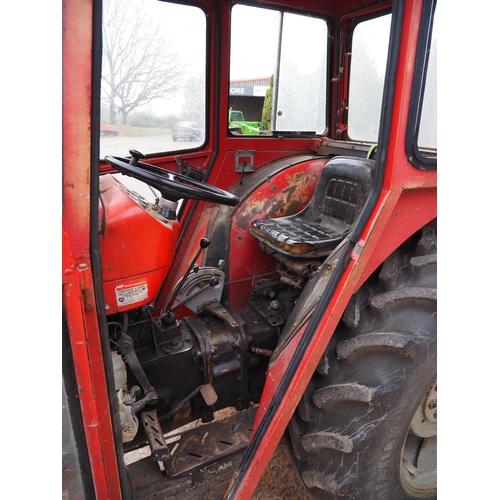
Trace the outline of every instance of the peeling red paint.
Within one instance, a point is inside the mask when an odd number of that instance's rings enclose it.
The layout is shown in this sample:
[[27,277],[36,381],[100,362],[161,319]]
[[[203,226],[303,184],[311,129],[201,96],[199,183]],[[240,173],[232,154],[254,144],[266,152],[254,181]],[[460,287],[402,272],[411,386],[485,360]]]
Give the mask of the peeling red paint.
[[250,195],[242,204],[234,216],[234,227],[246,230],[254,219],[291,215],[303,209],[312,196],[321,172],[327,159],[320,160],[314,160],[294,166],[273,176],[270,181],[263,184]]

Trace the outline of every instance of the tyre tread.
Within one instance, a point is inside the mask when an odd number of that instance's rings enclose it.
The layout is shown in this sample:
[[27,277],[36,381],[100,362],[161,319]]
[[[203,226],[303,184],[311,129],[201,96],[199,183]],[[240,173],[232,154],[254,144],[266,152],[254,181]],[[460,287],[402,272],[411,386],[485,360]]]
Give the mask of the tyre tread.
[[[292,420],[294,431],[291,435],[295,453],[304,483],[321,498],[360,500],[379,497],[375,490],[383,485],[377,481],[389,471],[373,476],[371,470],[363,470],[360,464],[377,444],[383,457],[393,449],[393,443],[386,442],[377,437],[381,428],[388,436],[399,423],[399,414],[405,407],[395,411],[403,397],[412,398],[407,388],[411,380],[419,380],[424,372],[429,379],[434,374],[418,362],[423,359],[432,363],[435,355],[436,291],[436,236],[434,230],[423,228],[420,240],[412,239],[391,255],[383,264],[377,279],[370,279],[351,299],[344,314],[342,323],[322,357],[312,381],[299,405],[299,410]],[[409,498],[399,485],[394,499]],[[379,492],[386,491],[386,482]],[[381,470],[378,463],[374,470]]]

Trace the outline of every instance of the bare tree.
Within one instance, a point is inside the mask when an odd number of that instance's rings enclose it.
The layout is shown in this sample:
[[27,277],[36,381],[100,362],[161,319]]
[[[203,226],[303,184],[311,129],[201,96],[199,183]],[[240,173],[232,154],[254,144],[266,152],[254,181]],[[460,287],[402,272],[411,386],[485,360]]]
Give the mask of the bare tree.
[[157,19],[152,19],[142,2],[126,0],[105,0],[103,11],[102,99],[109,105],[110,123],[116,124],[117,115],[121,114],[122,124],[126,125],[128,116],[131,111],[156,99],[171,97],[182,89],[182,77],[184,70],[184,64],[180,56],[175,50],[172,42],[164,34],[165,29]]
[[198,74],[190,76],[186,83],[184,94],[185,101],[183,107],[183,116],[199,122],[202,127],[204,126],[205,112],[205,77],[204,73],[198,73]]

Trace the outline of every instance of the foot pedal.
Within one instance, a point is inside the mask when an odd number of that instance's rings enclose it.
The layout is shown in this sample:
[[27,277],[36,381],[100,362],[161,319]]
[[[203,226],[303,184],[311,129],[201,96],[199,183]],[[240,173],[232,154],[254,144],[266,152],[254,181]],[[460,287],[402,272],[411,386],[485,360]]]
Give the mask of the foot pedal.
[[154,460],[164,462],[170,458],[170,451],[165,441],[157,415],[157,410],[147,412],[143,411],[141,414],[141,418],[148,440],[151,450],[151,455]]
[[192,471],[226,458],[244,449],[248,446],[254,420],[258,407],[254,407],[226,419],[199,426],[180,434],[169,436],[169,438],[180,437],[173,448],[171,459],[165,461],[164,465],[170,478],[180,477]]
[[211,406],[215,404],[217,402],[218,398],[217,394],[214,389],[212,385],[208,384],[201,386],[200,391],[201,394],[206,404],[206,405]]

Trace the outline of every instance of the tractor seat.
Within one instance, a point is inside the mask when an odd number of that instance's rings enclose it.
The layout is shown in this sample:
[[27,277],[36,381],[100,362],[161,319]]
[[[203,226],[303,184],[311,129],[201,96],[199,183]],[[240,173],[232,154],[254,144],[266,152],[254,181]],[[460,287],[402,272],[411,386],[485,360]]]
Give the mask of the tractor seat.
[[289,216],[266,219],[254,220],[248,231],[264,244],[276,251],[289,256],[306,258],[326,256],[339,244],[352,229],[365,203],[370,190],[375,162],[369,159],[345,157],[335,157],[325,165],[314,193],[307,206],[299,213]]

